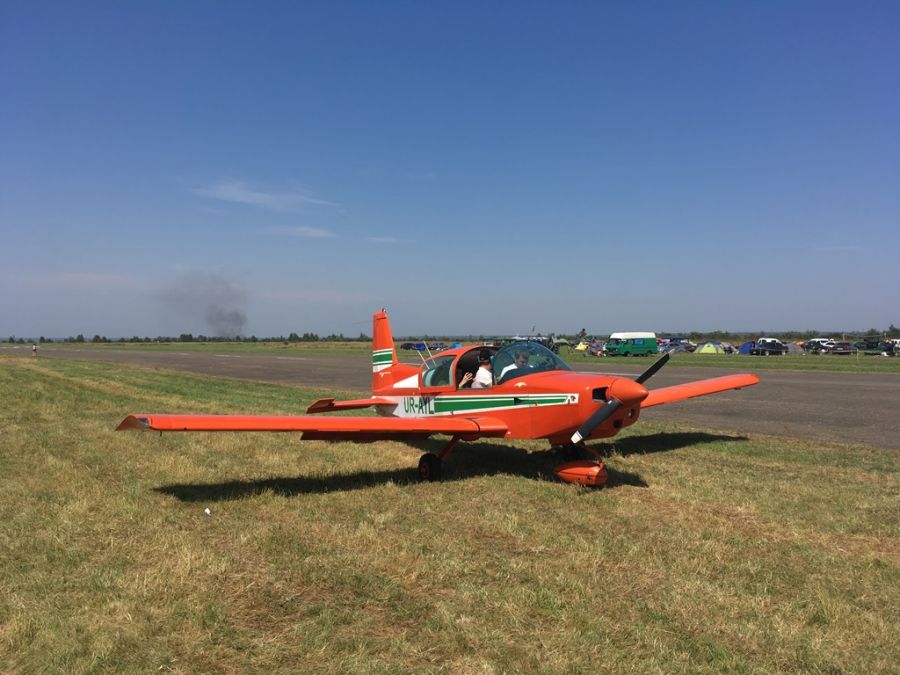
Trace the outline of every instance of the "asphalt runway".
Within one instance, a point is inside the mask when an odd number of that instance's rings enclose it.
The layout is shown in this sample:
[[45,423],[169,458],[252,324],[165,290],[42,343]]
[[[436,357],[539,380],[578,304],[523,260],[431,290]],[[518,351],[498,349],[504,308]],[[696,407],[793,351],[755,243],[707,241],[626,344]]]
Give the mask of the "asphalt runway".
[[[749,388],[651,408],[641,414],[645,419],[676,422],[702,428],[747,434],[762,433],[791,437],[863,444],[884,448],[900,449],[900,375],[877,373],[833,373],[763,370],[757,372],[761,379],[760,384]],[[369,355],[279,355],[260,353],[204,353],[121,349],[80,349],[44,345],[36,358],[58,358],[94,360],[236,378],[334,390],[367,392],[370,386],[371,362]],[[652,388],[734,373],[738,371],[709,368],[663,368],[648,384]],[[594,364],[578,364],[581,372],[606,372],[635,375],[651,362],[606,359]],[[748,359],[746,372],[753,372],[753,361]],[[29,347],[21,350],[22,355],[31,352]]]

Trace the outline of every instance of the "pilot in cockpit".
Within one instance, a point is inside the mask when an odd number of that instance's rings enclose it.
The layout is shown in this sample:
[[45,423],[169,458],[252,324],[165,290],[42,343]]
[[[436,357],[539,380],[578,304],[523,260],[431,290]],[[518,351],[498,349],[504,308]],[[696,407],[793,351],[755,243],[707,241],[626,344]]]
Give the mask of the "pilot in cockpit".
[[515,358],[513,362],[502,369],[498,378],[498,382],[502,382],[505,375],[511,371],[521,368],[529,368],[529,353],[524,350],[520,350],[515,354]]

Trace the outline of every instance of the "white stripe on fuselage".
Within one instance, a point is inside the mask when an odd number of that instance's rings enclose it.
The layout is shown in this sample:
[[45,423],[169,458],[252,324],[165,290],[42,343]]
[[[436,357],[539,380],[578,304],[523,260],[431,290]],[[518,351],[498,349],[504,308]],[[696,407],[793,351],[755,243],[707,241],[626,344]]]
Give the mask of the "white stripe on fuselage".
[[418,373],[402,380],[394,383],[392,387],[396,389],[399,388],[417,388],[418,384]]

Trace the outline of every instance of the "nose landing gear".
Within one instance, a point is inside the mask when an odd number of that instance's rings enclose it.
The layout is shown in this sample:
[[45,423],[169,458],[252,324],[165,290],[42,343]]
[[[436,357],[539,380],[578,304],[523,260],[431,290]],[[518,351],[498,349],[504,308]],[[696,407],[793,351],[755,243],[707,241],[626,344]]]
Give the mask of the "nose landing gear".
[[559,453],[565,462],[554,468],[554,473],[563,481],[590,487],[602,487],[608,481],[608,473],[600,455],[595,451],[582,443],[569,443],[558,448]]

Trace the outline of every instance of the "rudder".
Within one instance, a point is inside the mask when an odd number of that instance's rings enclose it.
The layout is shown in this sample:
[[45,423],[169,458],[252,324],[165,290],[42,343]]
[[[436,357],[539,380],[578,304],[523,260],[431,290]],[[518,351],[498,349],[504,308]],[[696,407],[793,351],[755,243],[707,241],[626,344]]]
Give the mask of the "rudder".
[[396,382],[408,378],[417,372],[418,368],[408,365],[399,363],[386,310],[383,309],[373,315],[372,387],[372,393],[376,394],[391,389]]

